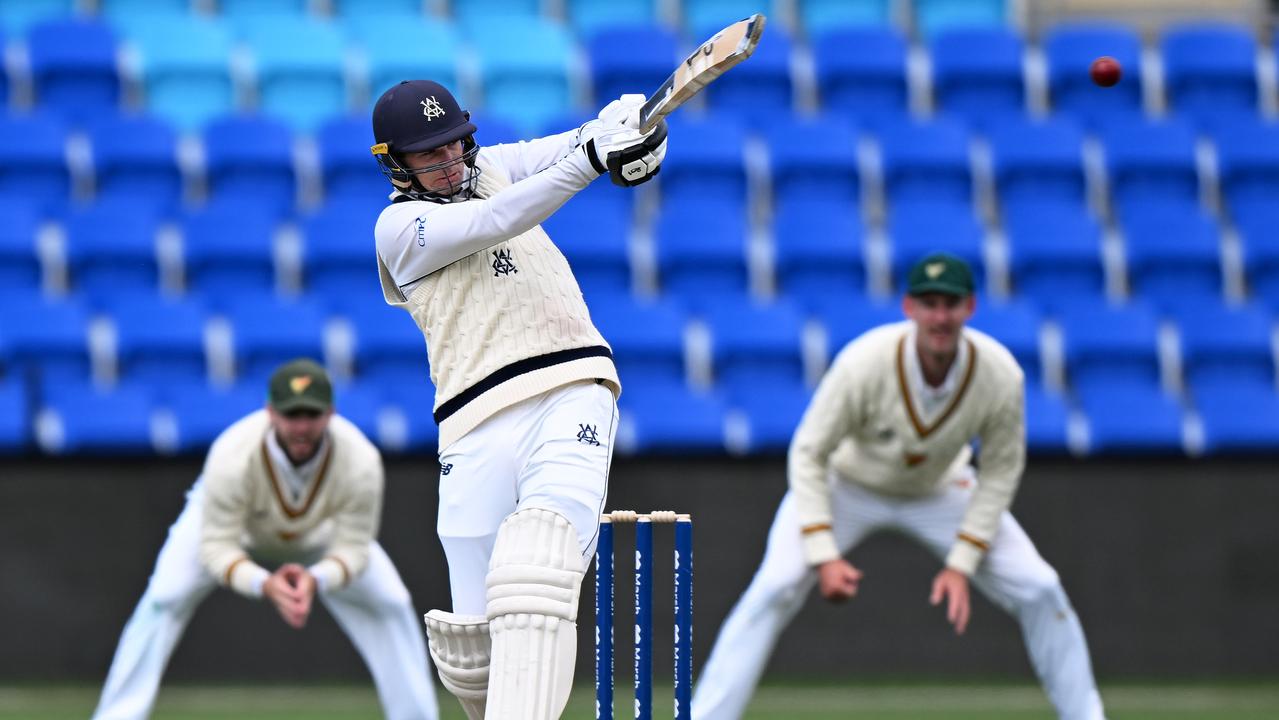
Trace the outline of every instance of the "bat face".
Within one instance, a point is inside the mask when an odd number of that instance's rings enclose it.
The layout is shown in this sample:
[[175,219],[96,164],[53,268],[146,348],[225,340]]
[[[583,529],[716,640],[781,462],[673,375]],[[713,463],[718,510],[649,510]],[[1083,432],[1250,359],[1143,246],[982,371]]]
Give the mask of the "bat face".
[[640,111],[640,130],[647,133],[658,121],[684,103],[717,77],[747,58],[754,52],[766,22],[765,15],[755,14],[721,30],[701,45],[680,64],[672,75],[651,95]]

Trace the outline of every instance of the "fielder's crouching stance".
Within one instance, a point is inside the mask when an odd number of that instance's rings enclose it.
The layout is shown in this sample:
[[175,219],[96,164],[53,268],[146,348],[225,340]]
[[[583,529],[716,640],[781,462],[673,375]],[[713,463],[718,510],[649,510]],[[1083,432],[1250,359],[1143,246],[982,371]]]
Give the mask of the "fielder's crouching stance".
[[637,131],[642,96],[623,96],[579,129],[526,142],[479,147],[472,138],[476,128],[446,88],[432,81],[407,81],[386,91],[373,109],[374,153],[395,189],[374,230],[384,300],[409,312],[425,335],[436,394],[433,414],[440,427],[440,502],[437,528],[449,565],[453,612],[433,610],[426,617],[430,649],[444,686],[459,699],[470,719],[558,719],[567,701],[575,666],[577,608],[580,584],[593,549],[606,494],[620,387],[609,347],[594,326],[570,266],[538,224],[605,172],[619,185],[637,185],[656,175],[666,150],[664,122],[647,134]]
[[277,368],[270,381],[268,405],[233,424],[213,442],[200,477],[189,492],[186,507],[171,528],[145,592],[123,632],[93,719],[98,720],[139,720],[150,715],[167,662],[198,606],[220,583],[249,598],[268,598],[291,627],[304,627],[317,595],[361,653],[374,679],[385,716],[391,720],[435,720],[437,702],[411,597],[388,556],[377,541],[384,481],[381,454],[353,424],[333,412],[331,382],[321,366],[309,360],[296,360]]

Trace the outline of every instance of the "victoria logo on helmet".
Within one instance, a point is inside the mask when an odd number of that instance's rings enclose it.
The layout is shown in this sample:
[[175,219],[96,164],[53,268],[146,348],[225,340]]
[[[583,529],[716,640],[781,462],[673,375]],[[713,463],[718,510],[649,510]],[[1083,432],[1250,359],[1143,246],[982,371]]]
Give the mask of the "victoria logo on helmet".
[[423,114],[429,122],[446,114],[443,108],[433,95],[427,98],[419,103],[423,106]]

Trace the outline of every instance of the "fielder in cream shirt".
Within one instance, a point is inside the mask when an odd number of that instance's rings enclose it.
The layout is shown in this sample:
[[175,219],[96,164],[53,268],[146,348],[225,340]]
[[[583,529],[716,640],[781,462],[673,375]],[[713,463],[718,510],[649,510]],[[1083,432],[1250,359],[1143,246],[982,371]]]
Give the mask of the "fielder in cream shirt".
[[234,423],[215,440],[178,520],[171,527],[146,590],[124,630],[95,713],[94,720],[139,720],[150,715],[167,662],[199,605],[220,584],[248,598],[268,600],[286,623],[297,630],[305,626],[316,598],[326,606],[363,657],[376,684],[385,717],[395,720],[435,720],[437,703],[426,659],[426,648],[411,598],[392,562],[376,540],[382,503],[383,469],[380,452],[354,425],[334,412],[332,384],[325,370],[312,360],[298,359],[277,367],[269,382],[267,406]]
[[[1058,578],[1008,511],[1020,481],[1025,459],[1023,373],[1010,353],[993,338],[964,326],[975,309],[973,273],[963,260],[940,252],[923,258],[911,269],[903,308],[909,320],[872,329],[847,345],[835,359],[816,391],[792,440],[788,461],[789,490],[775,517],[762,565],[721,629],[693,699],[693,717],[698,720],[741,718],[777,639],[816,584],[824,598],[835,603],[854,597],[863,574],[843,557],[873,530],[896,529],[920,542],[945,563],[931,585],[930,604],[945,605],[947,618],[961,635],[968,623],[970,582],[1020,622],[1030,658],[1059,717],[1071,720],[1096,720],[1104,717],[1083,631]],[[971,466],[973,439],[980,442],[980,473]]]

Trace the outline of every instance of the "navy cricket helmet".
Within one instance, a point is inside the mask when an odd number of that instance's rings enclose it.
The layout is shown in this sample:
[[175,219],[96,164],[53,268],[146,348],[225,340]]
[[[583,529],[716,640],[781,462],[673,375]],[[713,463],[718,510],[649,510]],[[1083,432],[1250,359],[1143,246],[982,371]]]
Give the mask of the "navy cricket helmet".
[[[441,84],[427,80],[403,81],[384,92],[375,105],[372,116],[375,145],[370,149],[395,188],[416,199],[452,200],[465,190],[468,196],[480,172],[473,166],[479,149],[473,138],[476,127],[451,93]],[[463,151],[461,157],[417,168],[409,168],[404,158],[407,153],[426,152],[461,140]],[[463,165],[461,178],[456,181],[450,180],[444,188],[429,189],[423,181],[423,175],[447,170],[458,164]]]

